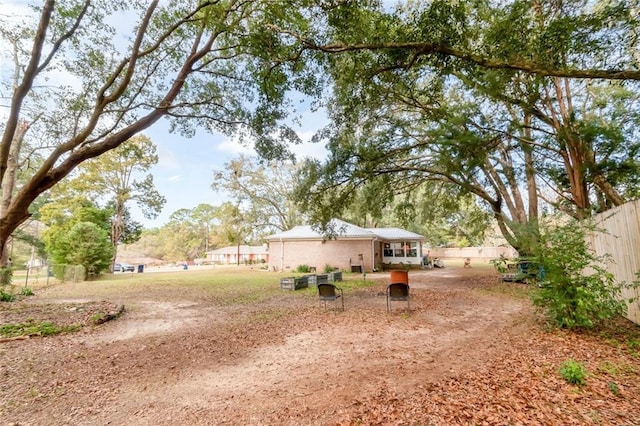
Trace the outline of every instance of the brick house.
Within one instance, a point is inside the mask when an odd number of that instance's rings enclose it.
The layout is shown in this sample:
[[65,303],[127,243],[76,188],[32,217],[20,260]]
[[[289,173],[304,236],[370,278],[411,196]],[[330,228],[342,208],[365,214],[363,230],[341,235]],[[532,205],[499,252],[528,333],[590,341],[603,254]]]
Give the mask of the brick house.
[[423,236],[398,228],[362,228],[334,218],[330,223],[336,234],[336,238],[328,238],[308,225],[295,227],[290,230],[267,237],[269,248],[269,269],[274,270],[294,270],[301,265],[314,266],[319,273],[326,265],[348,271],[357,272],[369,272],[387,267],[396,267],[404,265],[417,268],[421,267]]
[[238,245],[240,246],[233,246],[225,247],[210,251],[206,253],[204,261],[219,264],[234,264],[238,263],[243,264],[254,264],[267,263],[269,258],[269,254],[265,246],[261,246]]

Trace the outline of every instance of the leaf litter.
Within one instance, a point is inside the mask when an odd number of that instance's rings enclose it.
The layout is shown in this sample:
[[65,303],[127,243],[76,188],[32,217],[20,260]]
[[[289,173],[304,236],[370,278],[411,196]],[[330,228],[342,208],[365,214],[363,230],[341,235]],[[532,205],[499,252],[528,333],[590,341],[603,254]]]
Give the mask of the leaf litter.
[[[196,293],[169,306],[158,290],[157,304],[152,289],[144,293],[145,300],[129,300],[139,308],[99,326],[87,326],[79,333],[0,343],[0,424],[113,424],[390,425],[640,425],[640,333],[637,326],[622,319],[607,329],[584,333],[548,329],[526,298],[518,297],[518,284],[499,284],[493,272],[448,268],[411,273],[411,310],[395,302],[390,313],[386,313],[385,274],[379,274],[377,285],[345,294],[345,312],[321,306],[313,292],[277,292],[273,298],[248,306],[198,298]],[[45,293],[33,303],[0,308],[2,324],[26,316],[70,322],[85,322],[93,314],[116,306],[108,302],[52,303]],[[584,386],[568,385],[557,372],[561,364],[571,358],[583,363],[588,373]]]

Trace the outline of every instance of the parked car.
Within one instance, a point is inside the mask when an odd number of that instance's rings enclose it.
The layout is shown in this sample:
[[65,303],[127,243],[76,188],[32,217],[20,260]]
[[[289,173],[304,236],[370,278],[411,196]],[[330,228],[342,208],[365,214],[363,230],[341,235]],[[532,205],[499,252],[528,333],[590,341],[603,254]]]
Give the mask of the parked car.
[[114,265],[113,272],[134,272],[135,270],[135,265],[128,263],[117,263],[115,264]]

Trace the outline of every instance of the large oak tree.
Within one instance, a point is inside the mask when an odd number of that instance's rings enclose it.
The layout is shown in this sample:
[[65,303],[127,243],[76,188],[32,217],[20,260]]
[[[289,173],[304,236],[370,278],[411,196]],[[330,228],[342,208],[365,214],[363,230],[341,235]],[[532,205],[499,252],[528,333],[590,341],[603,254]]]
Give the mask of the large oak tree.
[[[279,36],[266,26],[302,18],[296,8],[286,9],[276,2],[266,0],[136,1],[47,0],[36,4],[17,19],[7,18],[0,25],[1,41],[12,48],[3,52],[3,64],[13,64],[12,69],[2,68],[1,95],[6,101],[0,131],[0,179],[2,183],[2,201],[0,208],[0,266],[7,266],[6,245],[11,235],[30,215],[30,207],[36,198],[71,173],[79,164],[113,149],[164,117],[170,119],[174,129],[190,135],[197,125],[220,132],[242,131],[256,141],[256,148],[266,156],[272,153],[281,154],[285,149],[265,149],[269,147],[282,147],[287,139],[295,139],[295,134],[277,124],[284,116],[283,104],[288,82],[283,76],[285,64],[275,67],[266,65],[264,45],[279,51]],[[35,151],[43,158],[38,164],[26,161]],[[28,173],[28,177],[18,184],[17,173]],[[28,139],[30,150],[24,151]]]
[[[353,7],[353,2],[342,2],[331,9],[326,18],[329,29],[322,38],[285,28],[278,29],[302,49],[326,53],[325,65],[335,89],[327,102],[333,120],[321,138],[327,141],[331,154],[326,164],[310,164],[304,202],[319,220],[331,205],[334,211],[350,203],[357,189],[373,181],[383,181],[395,193],[411,191],[425,181],[437,180],[477,196],[491,210],[508,242],[525,254],[531,253],[536,242],[540,199],[579,218],[621,203],[634,194],[638,175],[637,142],[639,73],[637,32],[640,22],[627,3],[614,1],[515,2],[438,1],[409,2],[393,12],[371,8]],[[619,107],[625,103],[626,115]]]
[[[596,79],[640,81],[637,38],[638,18],[625,2],[610,1],[518,2],[451,1],[412,2],[393,12],[383,9],[380,1],[354,0],[314,0],[278,1],[266,0],[134,1],[46,0],[21,19],[4,21],[0,27],[1,40],[13,48],[8,52],[12,70],[2,69],[2,98],[7,100],[0,136],[0,178],[3,188],[0,215],[0,266],[6,265],[6,246],[13,231],[31,215],[29,209],[39,195],[51,188],[83,162],[107,152],[166,116],[176,129],[190,135],[197,125],[221,132],[242,131],[250,135],[258,152],[267,158],[286,155],[286,139],[296,139],[291,130],[278,126],[288,107],[286,97],[290,89],[322,95],[317,64],[325,65],[336,83],[338,104],[353,117],[377,89],[377,84],[392,79],[432,92],[431,81],[448,83],[457,73],[471,75],[492,70],[542,78]],[[125,21],[133,30],[121,35],[115,23]],[[40,162],[23,161],[37,151]],[[27,171],[28,177],[18,183],[17,175]]]

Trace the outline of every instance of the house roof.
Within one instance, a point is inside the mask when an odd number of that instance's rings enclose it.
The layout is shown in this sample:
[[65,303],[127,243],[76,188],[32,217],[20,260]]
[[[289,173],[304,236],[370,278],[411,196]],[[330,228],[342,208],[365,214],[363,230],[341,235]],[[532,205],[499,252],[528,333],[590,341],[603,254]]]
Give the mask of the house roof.
[[[339,237],[346,238],[374,238],[377,236],[370,231],[338,219],[332,219],[327,226],[329,230]],[[311,225],[301,225],[286,231],[269,236],[266,240],[293,239],[321,239],[327,236],[314,229]]]
[[399,228],[395,228],[368,228],[373,232],[380,238],[386,240],[424,240],[424,237],[422,235],[415,233]]
[[207,255],[224,254],[238,254],[238,250],[241,255],[252,254],[265,254],[268,252],[264,246],[257,246],[241,245],[239,246],[230,246],[221,248],[207,252]]
[[[328,223],[328,227],[338,238],[364,238],[373,239],[377,238],[385,240],[424,240],[424,237],[418,234],[398,228],[362,228],[338,219],[333,219]],[[301,226],[297,226],[287,231],[269,236],[265,239],[270,240],[315,239],[322,239],[327,237],[320,232],[316,230],[310,225],[305,225]]]

